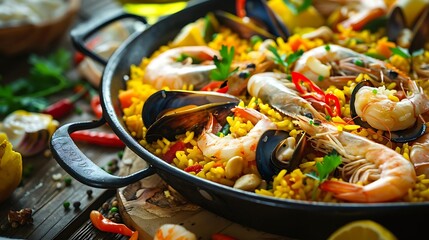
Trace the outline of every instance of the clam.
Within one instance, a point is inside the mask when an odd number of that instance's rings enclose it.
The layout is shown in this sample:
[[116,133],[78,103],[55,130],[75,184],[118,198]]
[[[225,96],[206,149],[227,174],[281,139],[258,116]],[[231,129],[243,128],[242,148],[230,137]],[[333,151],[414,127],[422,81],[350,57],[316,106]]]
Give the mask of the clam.
[[[392,142],[403,143],[415,140],[424,134],[426,130],[426,126],[424,122],[418,117],[416,123],[411,127],[403,130],[393,131],[385,131],[385,136],[391,140]],[[364,86],[374,86],[370,81],[362,81],[356,85],[352,92],[350,100],[350,108],[351,116],[355,123],[365,128],[373,128],[366,122],[361,119],[356,112],[355,104],[356,97],[355,97],[360,88]]]
[[286,169],[288,171],[292,171],[298,167],[305,155],[305,150],[307,139],[304,133],[298,135],[296,139],[290,136],[289,132],[280,130],[267,130],[261,137],[258,143],[256,151],[256,161],[258,170],[262,178],[268,181],[271,181],[273,176],[279,173],[282,169]]
[[218,102],[216,103],[210,103],[199,106],[191,105],[178,108],[170,111],[164,114],[159,118],[147,129],[146,136],[146,141],[151,142],[155,141],[164,137],[170,141],[174,141],[177,135],[183,134],[187,131],[194,131],[197,136],[208,122],[211,116],[214,116],[218,122],[223,126],[226,122],[226,117],[231,114],[232,114],[231,109],[237,106],[238,102]]
[[286,26],[267,4],[265,0],[247,0],[246,5],[246,10],[247,16],[243,17],[239,17],[233,14],[227,12],[221,11],[216,11],[215,14],[220,23],[232,29],[233,31],[238,33],[240,37],[244,38],[249,39],[253,36],[257,35],[265,39],[273,39],[277,37],[281,37],[285,39],[289,36],[289,32]]
[[142,116],[143,122],[146,127],[150,127],[154,122],[165,114],[169,111],[187,106],[189,108],[195,106],[199,106],[212,103],[222,103],[229,102],[238,104],[240,100],[236,97],[228,94],[224,94],[215,92],[193,91],[176,90],[172,91],[160,90],[149,97],[145,102],[142,112]]

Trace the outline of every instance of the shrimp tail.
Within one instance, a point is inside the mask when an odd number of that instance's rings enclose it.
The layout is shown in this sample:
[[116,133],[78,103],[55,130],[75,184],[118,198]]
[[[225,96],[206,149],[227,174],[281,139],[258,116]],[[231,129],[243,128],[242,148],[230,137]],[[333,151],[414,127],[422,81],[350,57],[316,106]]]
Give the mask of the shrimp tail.
[[366,195],[362,186],[345,182],[329,180],[325,180],[320,186],[320,189],[324,191],[332,192],[333,193],[335,197],[345,200],[356,202],[369,202],[368,199],[367,195]]

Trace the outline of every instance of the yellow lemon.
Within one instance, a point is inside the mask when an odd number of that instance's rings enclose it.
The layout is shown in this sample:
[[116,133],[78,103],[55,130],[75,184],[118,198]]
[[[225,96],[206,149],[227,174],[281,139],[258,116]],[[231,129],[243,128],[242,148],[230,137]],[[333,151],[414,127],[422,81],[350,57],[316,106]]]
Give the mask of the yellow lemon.
[[371,220],[357,220],[359,221],[354,221],[345,225],[341,227],[332,234],[327,240],[358,240],[362,239],[369,240],[396,240],[397,238],[387,229],[378,223]]
[[172,43],[175,47],[184,46],[193,46],[206,45],[205,41],[203,37],[204,25],[204,21],[205,20],[201,19],[193,23],[191,23],[185,26],[176,37],[173,41]]
[[0,203],[9,197],[19,184],[21,180],[22,176],[22,159],[21,154],[12,150],[12,145],[7,139],[6,134],[0,132]]

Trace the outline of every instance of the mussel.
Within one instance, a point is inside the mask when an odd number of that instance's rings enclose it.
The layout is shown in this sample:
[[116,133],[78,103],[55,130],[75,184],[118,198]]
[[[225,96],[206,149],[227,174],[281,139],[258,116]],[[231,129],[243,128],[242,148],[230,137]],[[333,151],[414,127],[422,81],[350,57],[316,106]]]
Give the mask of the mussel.
[[232,29],[233,31],[238,33],[240,37],[248,39],[256,35],[265,38],[273,39],[277,37],[281,37],[285,39],[289,38],[289,32],[286,26],[267,4],[266,0],[247,0],[245,9],[248,16],[243,17],[239,17],[233,14],[227,12],[221,11],[216,11],[215,14],[220,23]]
[[292,171],[297,168],[305,155],[305,148],[307,143],[307,139],[304,132],[302,133],[295,138],[290,136],[289,132],[281,130],[267,130],[261,137],[258,143],[256,151],[256,161],[258,170],[262,178],[268,181],[271,181],[274,175],[278,174],[282,169],[286,169],[288,171]]
[[390,41],[397,42],[399,46],[409,49],[409,52],[412,53],[423,48],[429,37],[429,6],[427,2],[428,1],[402,0],[397,2],[389,14],[387,25],[387,34]]
[[158,119],[163,116],[167,112],[179,108],[192,105],[197,106],[213,103],[221,103],[230,102],[238,104],[240,100],[236,97],[231,95],[214,92],[193,91],[177,90],[172,91],[160,90],[149,97],[145,102],[142,112],[142,117],[144,125],[148,128]]
[[[403,130],[393,131],[385,131],[384,135],[392,141],[392,142],[403,143],[415,140],[424,134],[426,130],[426,126],[424,122],[419,118],[417,118],[416,123],[411,127]],[[355,107],[356,95],[359,90],[364,86],[374,86],[370,81],[362,81],[356,85],[352,92],[350,100],[350,108],[351,116],[355,123],[365,128],[373,128],[366,122],[361,119],[358,115]]]
[[177,135],[183,134],[187,131],[194,131],[197,136],[206,125],[210,119],[211,115],[215,117],[218,122],[223,126],[226,122],[226,117],[232,114],[231,109],[237,106],[237,102],[222,102],[220,103],[211,103],[200,106],[193,106],[177,109],[167,113],[153,123],[147,130],[146,135],[146,139],[148,143],[155,141],[164,137],[170,141],[174,141]]

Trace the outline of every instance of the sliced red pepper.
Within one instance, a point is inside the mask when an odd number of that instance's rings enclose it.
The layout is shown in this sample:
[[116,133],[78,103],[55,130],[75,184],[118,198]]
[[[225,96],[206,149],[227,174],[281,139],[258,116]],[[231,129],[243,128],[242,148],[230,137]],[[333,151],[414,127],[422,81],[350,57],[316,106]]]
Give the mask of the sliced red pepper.
[[95,227],[101,231],[115,233],[121,234],[127,236],[133,236],[135,237],[134,231],[133,231],[125,225],[124,224],[116,223],[104,217],[99,211],[93,210],[92,210],[90,214],[90,219],[92,223]]
[[91,97],[91,101],[90,102],[91,108],[94,114],[97,118],[101,118],[103,114],[102,108],[101,106],[100,99],[99,95],[95,95]]
[[[310,80],[302,74],[297,72],[293,72],[291,73],[292,77],[292,81],[294,84],[299,93],[306,95],[314,95],[314,98],[319,100],[321,101],[325,100],[324,99],[325,92],[321,89]],[[303,88],[304,84],[309,87],[307,88]]]
[[[329,93],[325,95],[325,98],[326,108],[330,115],[331,116],[340,116],[341,114],[341,108],[340,103],[338,97],[331,93]],[[333,105],[332,107],[332,103],[333,101]]]
[[213,81],[209,83],[202,88],[201,87],[201,91],[212,91],[220,88],[220,86],[224,83],[221,81]]
[[65,116],[70,113],[71,113],[74,108],[74,103],[79,99],[86,93],[86,89],[80,89],[76,94],[68,98],[63,99],[52,104],[45,108],[42,112],[43,113],[51,115],[54,119],[59,119]]
[[184,150],[186,148],[186,144],[184,142],[180,141],[179,141],[175,143],[170,147],[170,149],[164,154],[163,158],[167,163],[171,163],[175,157],[176,156],[176,152],[179,151]]
[[95,144],[100,146],[115,147],[125,147],[125,145],[119,138],[116,134],[112,133],[100,132],[96,131],[84,130],[79,130],[81,131],[77,131],[70,134],[71,138],[75,141],[85,142]]
[[243,18],[246,16],[246,9],[245,11],[246,0],[236,0],[236,13],[238,17]]
[[197,164],[195,165],[189,166],[184,169],[184,171],[189,172],[193,172],[197,173],[201,171],[203,168],[203,166],[201,165]]

